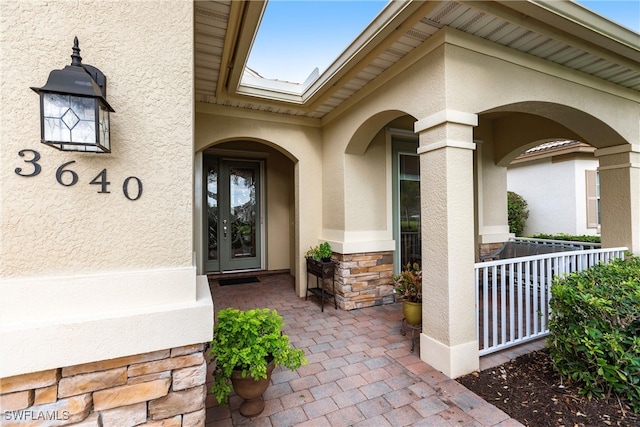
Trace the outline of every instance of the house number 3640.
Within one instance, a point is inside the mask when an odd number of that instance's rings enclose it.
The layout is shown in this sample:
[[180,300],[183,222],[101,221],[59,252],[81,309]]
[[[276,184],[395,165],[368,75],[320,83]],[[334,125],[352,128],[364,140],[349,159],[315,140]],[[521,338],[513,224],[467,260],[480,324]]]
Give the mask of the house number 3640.
[[[39,152],[31,149],[23,149],[18,152],[18,156],[26,158],[22,161],[30,165],[24,169],[18,166],[15,170],[16,174],[23,177],[33,177],[38,175],[43,170],[39,162],[41,156]],[[69,161],[61,165],[56,169],[55,176],[56,181],[61,185],[67,187],[73,186],[78,182],[79,178],[78,174],[70,168],[75,161]],[[122,188],[123,193],[126,198],[133,201],[140,199],[143,192],[143,186],[142,182],[138,177],[130,176],[123,181]],[[107,169],[105,168],[92,179],[88,184],[100,186],[97,193],[110,193],[108,188],[111,182],[107,180]]]

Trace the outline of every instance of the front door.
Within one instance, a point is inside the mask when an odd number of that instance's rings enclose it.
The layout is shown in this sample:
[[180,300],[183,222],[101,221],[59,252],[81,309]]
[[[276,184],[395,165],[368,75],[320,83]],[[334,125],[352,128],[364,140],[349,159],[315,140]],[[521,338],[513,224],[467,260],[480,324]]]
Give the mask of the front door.
[[205,157],[205,182],[207,210],[205,229],[207,233],[206,239],[207,255],[206,272],[221,272],[256,269],[261,268],[261,247],[262,235],[261,224],[260,185],[261,161],[227,159],[216,157]]

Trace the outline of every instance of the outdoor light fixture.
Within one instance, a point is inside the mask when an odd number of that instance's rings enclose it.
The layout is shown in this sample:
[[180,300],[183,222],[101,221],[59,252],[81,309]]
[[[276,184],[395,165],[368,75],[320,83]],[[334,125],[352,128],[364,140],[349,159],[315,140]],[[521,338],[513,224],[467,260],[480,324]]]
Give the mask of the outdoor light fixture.
[[82,65],[77,36],[75,37],[71,65],[61,70],[54,70],[50,72],[46,85],[40,88],[31,87],[40,97],[41,135],[41,142],[63,151],[74,151],[104,153],[110,153],[110,135],[109,112],[115,112],[106,99],[106,76],[98,69],[89,65]]

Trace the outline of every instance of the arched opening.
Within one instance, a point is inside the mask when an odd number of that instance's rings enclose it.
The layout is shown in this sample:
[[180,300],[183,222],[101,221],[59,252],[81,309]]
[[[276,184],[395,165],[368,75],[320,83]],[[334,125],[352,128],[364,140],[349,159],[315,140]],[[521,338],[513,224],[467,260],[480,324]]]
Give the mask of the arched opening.
[[[602,233],[604,242],[606,234],[616,228],[617,221],[611,205],[605,206],[607,200],[629,199],[623,192],[634,191],[609,185],[600,186],[603,178],[599,172],[602,165],[600,153],[626,151],[630,145],[620,133],[602,119],[575,108],[559,104],[535,101],[500,106],[480,113],[478,126],[473,135],[479,141],[478,188],[478,229],[481,252],[494,242],[498,244],[501,239],[490,237],[490,229],[497,230],[500,226],[503,233],[496,233],[504,242],[509,236],[505,234],[506,208],[506,191],[510,190],[522,195],[529,205],[530,217],[524,235],[540,233],[549,234],[594,235]],[[609,246],[621,246],[628,244],[621,239],[610,240]],[[603,219],[601,207],[614,215]],[[601,226],[603,221],[611,226]]]
[[260,271],[281,272],[294,272],[296,239],[295,215],[296,217],[295,164],[289,153],[283,153],[274,143],[245,139],[232,139],[213,144],[196,154],[196,211],[194,229],[194,244],[198,261],[198,267],[204,273],[226,273]]
[[628,144],[626,140],[613,128],[598,118],[572,107],[559,104],[536,101],[531,101],[497,107],[480,113],[480,119],[491,123],[493,138],[496,143],[495,160],[496,164],[503,166],[507,165],[525,150],[543,142],[563,139],[580,141],[597,148]]
[[397,274],[407,262],[414,261],[421,263],[421,213],[420,190],[420,163],[418,153],[418,136],[412,131],[416,119],[405,113],[395,110],[377,113],[365,121],[354,133],[346,149],[345,182],[349,183],[346,190],[346,226],[348,231],[384,235],[390,243],[389,247],[393,251],[384,251],[392,262],[393,272]]

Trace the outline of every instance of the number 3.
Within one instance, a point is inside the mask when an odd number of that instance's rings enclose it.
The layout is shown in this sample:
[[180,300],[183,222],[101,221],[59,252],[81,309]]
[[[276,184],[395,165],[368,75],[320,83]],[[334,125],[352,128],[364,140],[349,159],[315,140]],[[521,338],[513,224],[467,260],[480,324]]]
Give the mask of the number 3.
[[22,173],[23,169],[19,167],[15,169],[15,173],[20,176],[26,177],[30,177],[38,175],[41,171],[41,166],[37,163],[41,156],[37,151],[29,149],[25,149],[18,152],[20,157],[24,157],[26,153],[31,153],[33,156],[33,158],[29,160],[25,159],[24,162],[27,163],[31,163],[33,166],[33,170],[31,174]]

